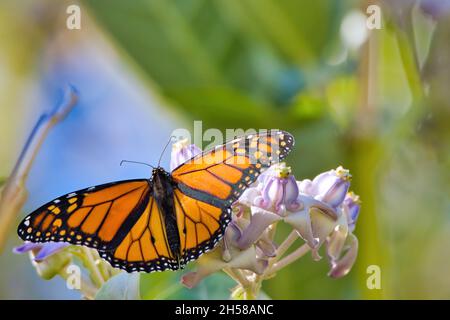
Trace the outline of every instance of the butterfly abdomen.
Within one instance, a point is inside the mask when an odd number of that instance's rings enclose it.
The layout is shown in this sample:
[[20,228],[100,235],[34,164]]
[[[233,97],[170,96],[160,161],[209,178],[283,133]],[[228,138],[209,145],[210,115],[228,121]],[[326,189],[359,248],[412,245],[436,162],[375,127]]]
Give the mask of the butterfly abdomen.
[[155,200],[161,213],[162,213],[165,226],[167,244],[171,252],[174,259],[179,261],[181,255],[179,231],[178,229],[174,204],[174,199],[173,184],[170,176],[162,169],[156,169],[153,174],[153,189]]

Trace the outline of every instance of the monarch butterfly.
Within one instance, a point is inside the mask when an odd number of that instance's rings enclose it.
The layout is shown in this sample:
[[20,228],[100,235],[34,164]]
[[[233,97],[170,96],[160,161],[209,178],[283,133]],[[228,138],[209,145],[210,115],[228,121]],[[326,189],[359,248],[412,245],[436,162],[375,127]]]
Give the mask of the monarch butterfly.
[[227,226],[231,220],[231,207],[247,187],[253,183],[261,172],[275,162],[284,159],[291,150],[294,144],[293,136],[287,132],[271,130],[263,133],[240,137],[193,157],[169,173],[159,166],[153,169],[151,179],[137,179],[114,182],[88,188],[64,195],[44,205],[27,216],[18,227],[18,234],[24,241],[39,242],[65,242],[97,249],[100,255],[112,265],[130,272],[139,271],[151,272],[169,269],[176,270],[184,267],[189,261],[197,259],[201,254],[214,248],[223,235]]

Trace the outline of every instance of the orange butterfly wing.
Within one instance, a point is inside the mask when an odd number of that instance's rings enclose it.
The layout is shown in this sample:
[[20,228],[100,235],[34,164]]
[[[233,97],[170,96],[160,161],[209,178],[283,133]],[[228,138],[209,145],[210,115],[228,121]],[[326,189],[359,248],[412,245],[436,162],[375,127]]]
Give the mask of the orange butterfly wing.
[[140,179],[115,182],[85,189],[62,196],[50,202],[28,215],[20,224],[18,228],[18,234],[24,241],[41,242],[55,241],[87,246],[104,250],[115,247],[139,218],[149,202],[150,187],[149,180]]
[[295,143],[293,137],[289,133],[281,131],[269,131],[265,133],[252,135],[235,139],[223,145],[202,153],[178,167],[172,172],[172,176],[178,186],[174,193],[176,213],[182,254],[183,263],[196,259],[203,253],[213,248],[223,235],[228,224],[231,220],[231,206],[240,196],[246,188],[252,184],[263,170],[285,158]]
[[[183,265],[198,258],[202,254],[212,249],[223,235],[228,224],[231,218],[231,208],[224,203],[216,202],[214,206],[207,200],[202,201],[192,196],[188,196],[179,189],[174,190],[175,207],[180,243],[180,250],[182,255],[181,264]],[[186,189],[185,193],[190,193]]]
[[113,267],[117,267],[126,270],[127,272],[140,271],[150,272],[157,271],[162,271],[166,269],[170,269],[175,270],[179,268],[179,264],[176,258],[172,254],[169,246],[168,239],[163,217],[154,198],[151,197],[143,213],[135,224],[115,249],[107,251],[99,251],[100,256],[106,259]]

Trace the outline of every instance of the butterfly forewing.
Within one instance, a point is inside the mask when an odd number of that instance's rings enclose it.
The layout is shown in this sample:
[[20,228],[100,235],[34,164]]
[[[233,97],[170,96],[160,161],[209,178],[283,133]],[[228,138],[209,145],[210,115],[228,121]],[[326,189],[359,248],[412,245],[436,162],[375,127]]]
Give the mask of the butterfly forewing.
[[117,246],[128,230],[133,226],[144,210],[148,202],[151,189],[148,179],[130,180],[110,183],[77,191],[58,198],[46,204],[29,215],[22,221],[18,228],[18,234],[24,240],[34,242],[47,242],[54,241],[82,245],[105,250]]
[[247,136],[235,139],[223,145],[202,153],[178,167],[172,172],[172,176],[178,185],[175,195],[175,204],[183,258],[186,262],[195,259],[204,252],[213,248],[223,235],[226,227],[231,219],[231,205],[238,199],[245,189],[255,181],[262,171],[271,165],[284,159],[293,147],[294,139],[289,133],[281,131],[269,131],[264,133]]
[[281,131],[269,131],[265,133],[251,135],[244,137],[238,138],[227,143],[205,152],[193,158],[175,169],[172,173],[172,177],[179,184],[194,190],[204,192],[218,199],[223,200],[231,204],[241,195],[245,188],[254,182],[262,171],[271,165],[284,159],[291,150],[294,143],[294,138],[289,133]]

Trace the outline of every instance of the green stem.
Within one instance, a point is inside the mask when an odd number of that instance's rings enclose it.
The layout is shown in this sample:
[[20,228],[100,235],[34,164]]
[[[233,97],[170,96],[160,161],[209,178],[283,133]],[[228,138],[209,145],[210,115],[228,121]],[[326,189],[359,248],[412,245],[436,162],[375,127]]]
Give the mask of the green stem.
[[63,101],[49,113],[44,114],[40,117],[21,152],[21,153],[10,176],[4,185],[0,195],[0,253],[4,246],[11,227],[15,222],[20,211],[27,198],[27,191],[25,186],[27,178],[36,157],[43,143],[51,129],[58,123],[63,120],[66,116],[74,107],[78,99],[76,92],[71,86],[67,88]]
[[107,281],[112,275],[110,271],[112,269],[105,261],[101,259],[100,255],[96,252],[91,251],[92,255],[93,253],[93,258],[104,281]]
[[[94,299],[97,292],[97,289],[91,281],[87,279],[82,275],[81,274],[80,284],[80,288],[79,290],[86,299],[92,300]],[[69,273],[67,269],[69,268],[70,264],[69,264],[59,272],[60,277],[67,281],[69,277]]]
[[[378,139],[366,137],[367,138],[354,139],[351,146],[349,163],[352,169],[353,176],[352,187],[360,196],[363,200],[362,209],[362,213],[359,218],[356,232],[361,246],[358,253],[358,258],[355,265],[357,272],[359,288],[363,299],[379,299],[386,298],[386,290],[369,290],[366,285],[367,277],[367,267],[371,265],[377,265],[383,270],[387,270],[389,261],[380,236],[380,218],[378,210],[376,185],[379,186],[379,172],[375,170],[386,157],[384,150]],[[381,287],[385,288],[384,283]]]
[[89,270],[91,278],[98,288],[102,286],[105,281],[105,280],[99,270],[93,255],[91,251],[91,249],[85,247],[81,247],[81,249],[84,254],[84,259],[83,261],[87,269]]
[[288,236],[280,245],[277,250],[276,259],[279,260],[290,247],[299,237],[297,231],[293,230]]
[[257,281],[258,278],[255,274],[255,281],[251,281],[247,280],[247,279],[243,273],[243,271],[238,269],[224,268],[223,271],[228,274],[231,278],[237,282],[239,291],[243,294],[238,296],[242,297],[245,300],[255,300],[260,287],[260,282]]
[[300,247],[290,254],[288,255],[284,258],[273,264],[273,265],[269,270],[265,272],[264,278],[269,278],[283,268],[299,259],[300,258],[310,251],[310,247],[305,243]]
[[241,271],[236,269],[234,270],[230,268],[224,268],[223,271],[227,274],[240,285],[243,287],[249,286],[249,283],[246,278],[242,275]]
[[415,49],[410,42],[411,39],[405,31],[401,30],[397,30],[396,35],[399,50],[405,73],[409,86],[414,101],[420,101],[423,96],[423,89],[420,74],[420,67],[419,67],[415,52]]
[[244,287],[244,299],[247,300],[256,300],[256,296],[253,290],[252,286],[247,286],[249,287]]

